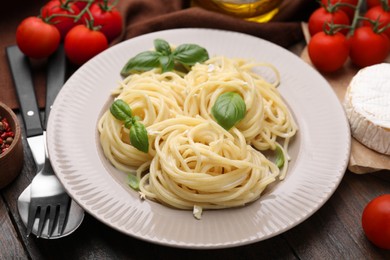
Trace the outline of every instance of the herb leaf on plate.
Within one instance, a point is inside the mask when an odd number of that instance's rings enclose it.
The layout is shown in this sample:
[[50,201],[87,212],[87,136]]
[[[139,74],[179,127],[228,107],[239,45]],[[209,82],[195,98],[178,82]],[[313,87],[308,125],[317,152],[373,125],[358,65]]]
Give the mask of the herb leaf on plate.
[[212,108],[211,112],[214,118],[220,126],[222,126],[225,130],[229,130],[237,123],[245,117],[246,111],[246,105],[242,97],[238,93],[234,92],[225,92],[218,97],[215,103]]
[[198,63],[204,62],[209,59],[209,55],[206,49],[196,44],[182,44],[173,50],[169,43],[162,39],[154,39],[154,51],[145,51],[138,54],[130,59],[121,70],[120,74],[125,77],[135,73],[145,72],[156,68],[160,68],[162,72],[173,71],[178,65],[182,65],[181,69],[185,68],[185,69]]
[[149,146],[149,142],[146,127],[140,122],[138,116],[133,116],[130,106],[126,102],[121,99],[116,99],[110,107],[110,111],[113,116],[117,119],[123,122],[126,128],[130,129],[130,141],[131,145],[142,152],[147,153]]

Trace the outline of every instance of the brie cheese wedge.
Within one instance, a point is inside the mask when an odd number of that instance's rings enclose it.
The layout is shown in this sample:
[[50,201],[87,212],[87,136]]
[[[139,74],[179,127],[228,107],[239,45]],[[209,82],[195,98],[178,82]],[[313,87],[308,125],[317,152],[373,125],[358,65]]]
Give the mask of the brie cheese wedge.
[[380,153],[390,155],[390,64],[382,63],[361,69],[352,79],[346,93],[344,103],[344,107],[350,124],[352,136],[366,146]]

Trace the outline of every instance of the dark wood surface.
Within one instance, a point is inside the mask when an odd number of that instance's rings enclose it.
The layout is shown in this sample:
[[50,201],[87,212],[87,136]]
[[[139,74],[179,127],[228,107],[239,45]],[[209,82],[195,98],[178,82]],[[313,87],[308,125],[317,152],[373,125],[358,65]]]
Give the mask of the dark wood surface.
[[346,172],[341,183],[331,198],[314,214],[302,223],[282,234],[267,240],[248,245],[232,248],[212,250],[193,250],[167,247],[153,244],[130,237],[112,229],[87,214],[81,226],[73,234],[61,239],[52,240],[38,239],[33,235],[27,238],[25,234],[25,229],[17,210],[17,198],[35,175],[35,166],[30,151],[24,137],[25,157],[24,164],[21,174],[9,185],[1,190],[0,209],[0,223],[1,227],[0,246],[0,259],[183,259],[296,259],[390,259],[390,251],[382,250],[371,244],[366,238],[361,228],[361,214],[366,204],[375,197],[385,193],[390,193],[390,172],[386,171],[362,175]]

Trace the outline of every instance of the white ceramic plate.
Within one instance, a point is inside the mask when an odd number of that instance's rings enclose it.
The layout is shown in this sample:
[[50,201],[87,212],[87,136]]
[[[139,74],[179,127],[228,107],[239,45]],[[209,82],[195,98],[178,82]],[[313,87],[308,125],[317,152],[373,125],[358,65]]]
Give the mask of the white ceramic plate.
[[[80,68],[65,84],[54,103],[48,124],[47,139],[51,162],[57,175],[69,193],[87,212],[114,229],[137,238],[164,245],[188,248],[219,248],[237,246],[263,240],[284,232],[305,220],[320,208],[335,191],[345,172],[350,152],[350,136],[349,127],[343,109],[328,83],[313,69],[292,53],[269,42],[250,36],[233,32],[203,29],[176,29],[148,34],[120,43],[97,56]],[[162,38],[175,45],[186,43],[196,43],[206,48],[211,56],[220,55],[253,59],[273,63],[281,73],[281,84],[279,89],[292,111],[299,126],[299,132],[291,146],[290,152],[292,160],[286,179],[270,188],[259,200],[244,207],[204,212],[201,220],[196,220],[190,211],[172,209],[150,201],[141,201],[137,193],[126,185],[126,174],[117,171],[109,164],[103,155],[98,141],[97,122],[102,112],[107,108],[111,90],[115,87],[121,79],[119,72],[128,59],[138,53],[153,48],[153,40],[157,38]]]

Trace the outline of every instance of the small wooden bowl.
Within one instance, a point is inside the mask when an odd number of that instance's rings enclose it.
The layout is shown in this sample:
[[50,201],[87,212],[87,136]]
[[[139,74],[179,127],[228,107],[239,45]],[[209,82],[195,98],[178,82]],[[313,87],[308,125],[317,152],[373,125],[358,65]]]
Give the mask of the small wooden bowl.
[[24,157],[22,140],[21,135],[21,130],[19,122],[17,117],[11,108],[10,108],[0,101],[0,116],[6,118],[11,128],[15,135],[13,140],[9,148],[4,152],[0,154],[0,189],[6,186],[14,180],[19,174],[23,166]]

